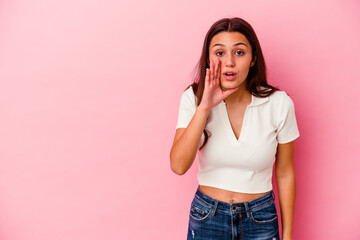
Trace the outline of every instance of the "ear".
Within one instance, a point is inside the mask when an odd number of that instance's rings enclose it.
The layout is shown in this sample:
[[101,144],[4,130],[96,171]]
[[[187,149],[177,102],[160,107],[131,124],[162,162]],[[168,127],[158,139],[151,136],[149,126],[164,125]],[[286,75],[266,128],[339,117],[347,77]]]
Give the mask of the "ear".
[[255,64],[256,60],[256,56],[254,56],[254,60],[251,62],[250,67],[251,67]]

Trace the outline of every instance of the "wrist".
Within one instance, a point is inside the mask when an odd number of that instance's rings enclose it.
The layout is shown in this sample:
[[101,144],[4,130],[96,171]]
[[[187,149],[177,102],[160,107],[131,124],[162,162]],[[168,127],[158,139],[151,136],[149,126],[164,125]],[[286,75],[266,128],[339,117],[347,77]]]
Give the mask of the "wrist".
[[211,110],[211,108],[207,107],[204,106],[200,104],[197,108],[197,110],[202,111],[200,112],[204,112],[208,114],[209,114]]
[[292,240],[292,234],[282,234],[282,240]]

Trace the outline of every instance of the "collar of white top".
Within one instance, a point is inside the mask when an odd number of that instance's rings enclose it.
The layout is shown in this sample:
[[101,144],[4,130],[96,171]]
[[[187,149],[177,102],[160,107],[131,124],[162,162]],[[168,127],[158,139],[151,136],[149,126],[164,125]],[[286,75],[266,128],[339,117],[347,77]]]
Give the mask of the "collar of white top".
[[252,100],[250,105],[248,106],[257,106],[264,103],[269,101],[269,97],[265,97],[263,98],[254,96],[253,94],[252,96]]
[[[250,102],[249,106],[257,106],[269,101],[269,97],[264,97],[264,98],[253,96],[255,95],[251,95],[252,99],[251,100],[251,104]],[[226,104],[224,100],[222,100],[221,104],[222,102],[222,104]]]

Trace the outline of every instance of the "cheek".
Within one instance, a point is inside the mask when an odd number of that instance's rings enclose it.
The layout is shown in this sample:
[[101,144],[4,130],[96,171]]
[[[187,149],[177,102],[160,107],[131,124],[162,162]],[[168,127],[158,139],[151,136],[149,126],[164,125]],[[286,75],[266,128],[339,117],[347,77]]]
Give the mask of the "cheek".
[[242,71],[248,71],[250,68],[251,60],[250,58],[243,61],[241,61],[239,62],[239,66],[241,70]]

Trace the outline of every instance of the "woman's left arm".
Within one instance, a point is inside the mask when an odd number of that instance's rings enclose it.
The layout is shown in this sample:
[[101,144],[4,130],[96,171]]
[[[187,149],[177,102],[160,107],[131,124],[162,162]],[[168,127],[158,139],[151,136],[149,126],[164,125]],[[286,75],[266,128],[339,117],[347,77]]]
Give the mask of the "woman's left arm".
[[276,157],[275,168],[275,173],[277,184],[280,206],[281,215],[282,223],[282,240],[292,240],[293,224],[295,201],[296,188],[295,179],[295,174],[293,162],[294,141],[283,144],[278,144]]

